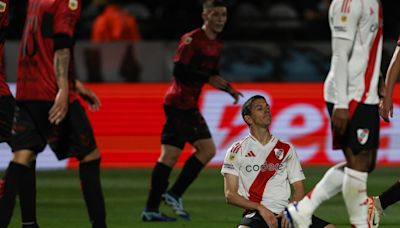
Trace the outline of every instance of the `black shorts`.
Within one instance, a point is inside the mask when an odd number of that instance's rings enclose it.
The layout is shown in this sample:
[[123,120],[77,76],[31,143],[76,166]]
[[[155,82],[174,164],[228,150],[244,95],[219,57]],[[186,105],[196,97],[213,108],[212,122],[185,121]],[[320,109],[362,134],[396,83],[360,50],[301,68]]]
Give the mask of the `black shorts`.
[[8,96],[0,96],[0,143],[3,142],[9,142],[9,141],[11,137],[11,132],[15,107],[15,102],[14,98],[10,95]]
[[161,141],[162,144],[172,145],[177,147],[183,149],[186,142],[193,143],[200,139],[206,139],[211,138],[211,134],[205,120],[198,109],[181,110],[171,106],[164,105],[164,110],[166,117],[166,121],[163,127]]
[[[349,147],[355,151],[359,151],[365,149],[377,149],[379,146],[380,124],[379,113],[378,105],[370,105],[361,103],[351,102],[349,109],[349,113],[353,113],[348,123],[348,126],[345,133],[342,135],[336,134],[333,129],[333,125],[331,120],[333,149],[341,149],[345,147]],[[332,114],[334,105],[331,103],[326,103],[329,114],[332,118]]]
[[[243,217],[240,224],[238,225],[242,225],[247,226],[251,228],[268,228],[268,225],[258,212],[250,212],[243,216]],[[322,228],[331,223],[329,223],[313,215],[312,218],[312,224],[309,228]],[[278,222],[278,228],[281,228],[281,220],[279,217]]]
[[92,128],[85,112],[79,101],[76,100],[69,105],[67,114],[64,120],[58,125],[51,124],[48,119],[48,113],[54,102],[46,101],[17,101],[17,106],[15,114],[15,118],[13,128],[13,136],[11,141],[11,145],[13,152],[23,149],[28,149],[32,150],[36,153],[42,152],[47,144],[52,148],[59,160],[71,157],[82,158],[97,148]]

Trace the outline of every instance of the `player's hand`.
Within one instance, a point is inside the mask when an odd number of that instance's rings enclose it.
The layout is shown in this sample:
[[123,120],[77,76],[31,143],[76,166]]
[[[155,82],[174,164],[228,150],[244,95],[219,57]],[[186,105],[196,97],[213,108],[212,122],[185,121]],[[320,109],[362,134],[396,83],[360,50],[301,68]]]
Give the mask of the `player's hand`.
[[389,116],[391,118],[393,118],[393,105],[392,98],[389,96],[385,96],[380,100],[379,107],[379,111],[380,115],[385,122],[390,122]]
[[276,216],[269,210],[263,206],[260,205],[257,209],[259,213],[265,221],[267,224],[269,228],[278,228],[278,221]]
[[280,217],[281,221],[281,228],[291,228],[289,220],[287,219],[283,212],[282,212],[277,216],[278,220]]
[[230,92],[229,90],[229,94],[234,98],[234,104],[237,104],[239,100],[240,97],[243,97],[243,94],[240,92],[236,90],[231,87]]
[[99,110],[101,105],[101,102],[97,95],[91,90],[84,86],[81,82],[77,81],[76,83],[76,87],[79,94],[88,104],[89,110],[93,112],[95,112]]
[[333,109],[332,120],[335,131],[342,135],[345,133],[347,126],[349,118],[349,113],[348,109],[338,108]]
[[59,91],[57,93],[54,103],[49,112],[49,118],[50,123],[58,125],[65,117],[67,113],[68,109],[68,102],[69,98],[68,91],[64,89],[59,89]]

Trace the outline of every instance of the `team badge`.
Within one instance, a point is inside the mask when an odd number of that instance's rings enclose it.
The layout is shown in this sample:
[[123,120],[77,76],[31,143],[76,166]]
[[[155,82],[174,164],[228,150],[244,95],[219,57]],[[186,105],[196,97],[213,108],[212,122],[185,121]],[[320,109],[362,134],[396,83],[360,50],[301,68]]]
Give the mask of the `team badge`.
[[282,160],[284,155],[284,151],[283,149],[275,148],[274,151],[275,155],[278,160]]
[[183,42],[187,45],[190,44],[192,41],[192,37],[186,37],[185,41]]
[[234,161],[235,157],[235,154],[231,153],[229,156],[229,160],[232,161]]
[[78,9],[78,0],[69,0],[68,6],[70,10],[74,10]]
[[346,23],[348,19],[346,15],[342,15],[340,19],[342,23]]
[[357,129],[357,136],[358,142],[362,145],[363,145],[367,142],[369,135],[369,129]]
[[7,5],[5,2],[1,1],[0,2],[0,11],[1,13],[5,12]]

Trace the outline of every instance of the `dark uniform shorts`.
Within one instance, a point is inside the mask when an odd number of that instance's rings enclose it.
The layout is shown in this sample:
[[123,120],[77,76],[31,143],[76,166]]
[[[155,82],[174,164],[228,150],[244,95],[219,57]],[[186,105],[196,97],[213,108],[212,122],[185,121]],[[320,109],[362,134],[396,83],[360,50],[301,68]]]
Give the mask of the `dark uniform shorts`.
[[[264,219],[262,217],[258,212],[251,212],[245,215],[244,215],[239,225],[242,225],[247,226],[253,228],[268,228],[268,226]],[[329,223],[313,215],[312,218],[312,224],[309,228],[322,228],[331,223]],[[278,228],[281,228],[281,220],[279,217],[278,222]]]
[[[378,105],[369,105],[361,103],[351,102],[349,109],[349,113],[353,112],[350,120],[349,120],[347,129],[344,135],[335,134],[332,124],[333,148],[336,149],[341,149],[344,147],[348,147],[352,149],[356,152],[365,149],[377,149],[379,145],[380,122],[379,115]],[[327,103],[327,108],[330,116],[332,117],[332,114],[334,105],[331,103]]]
[[54,103],[49,101],[17,101],[17,106],[15,114],[15,118],[13,128],[13,136],[11,141],[11,145],[13,152],[23,149],[28,149],[32,150],[36,153],[42,152],[47,144],[52,148],[59,160],[71,157],[77,157],[79,160],[97,148],[92,128],[86,114],[84,109],[78,100],[70,104],[67,114],[64,120],[58,125],[51,124],[48,119],[48,113]]
[[193,143],[200,139],[206,139],[211,138],[211,134],[205,120],[198,109],[181,110],[171,106],[164,105],[164,110],[166,117],[166,121],[163,127],[161,140],[162,144],[172,145],[177,147],[183,149],[186,142]]
[[0,143],[3,142],[9,142],[9,141],[11,137],[11,132],[14,113],[15,107],[15,102],[14,98],[10,95],[11,96],[0,96]]

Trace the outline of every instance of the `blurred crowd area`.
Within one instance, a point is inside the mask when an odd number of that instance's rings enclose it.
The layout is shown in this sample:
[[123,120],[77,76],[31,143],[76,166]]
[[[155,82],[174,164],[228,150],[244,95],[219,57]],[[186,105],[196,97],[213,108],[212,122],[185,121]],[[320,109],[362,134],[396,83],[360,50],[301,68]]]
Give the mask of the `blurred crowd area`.
[[[74,53],[78,77],[83,81],[94,82],[163,82],[170,81],[172,76],[172,59],[180,36],[189,31],[202,25],[202,0],[82,0],[82,14],[76,30],[77,45]],[[329,71],[331,54],[330,33],[327,14],[331,0],[225,0],[228,4],[228,21],[222,35],[225,45],[220,63],[222,76],[234,82],[247,81],[292,81],[302,82],[323,81]],[[12,0],[10,8],[10,25],[7,33],[8,39],[6,43],[5,58],[8,81],[15,81],[18,53],[14,52],[18,48],[24,24],[27,0]],[[398,0],[383,0],[384,22],[384,45],[381,71],[385,73],[400,32],[400,15],[398,11],[400,3]]]
[[[330,36],[328,25],[327,16],[330,0],[227,0],[229,7],[229,19],[223,36],[225,40],[261,40],[266,41],[283,40],[328,40]],[[118,4],[127,12],[136,18],[141,36],[145,40],[174,40],[184,33],[201,25],[201,0],[82,0],[82,16],[77,29],[77,39],[90,39],[94,21],[109,4]],[[397,37],[400,31],[400,15],[398,11],[399,2],[395,0],[383,0],[385,30],[384,31],[385,39],[391,39]],[[20,38],[24,21],[26,0],[10,1],[12,11],[9,38],[16,39]]]

